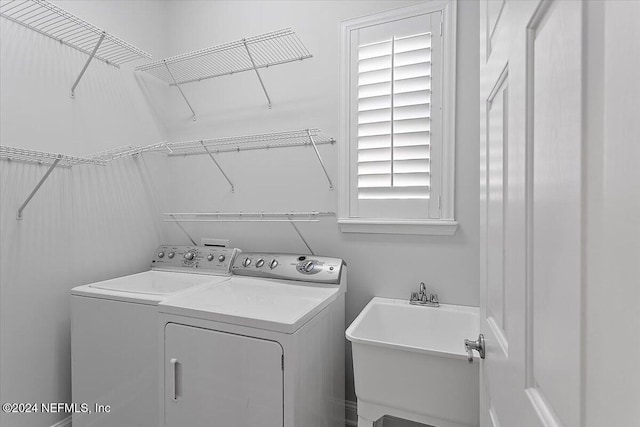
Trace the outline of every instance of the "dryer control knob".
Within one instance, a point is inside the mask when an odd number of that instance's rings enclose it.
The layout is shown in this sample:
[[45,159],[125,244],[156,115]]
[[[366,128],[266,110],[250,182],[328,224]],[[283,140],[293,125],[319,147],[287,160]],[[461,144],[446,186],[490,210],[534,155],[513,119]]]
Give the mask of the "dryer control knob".
[[170,259],[174,258],[175,254],[174,252],[170,252],[169,251],[168,256]]
[[212,261],[214,257],[212,254],[208,254],[210,255],[207,255],[207,259],[208,261]]
[[264,259],[258,259],[256,263],[256,267],[258,268],[262,267],[265,263]]
[[219,255],[218,260],[219,262],[223,262],[226,258],[225,255]]
[[273,259],[270,263],[269,265],[270,269],[273,269],[277,267],[278,263],[279,262],[275,259]]
[[312,271],[315,265],[313,261],[309,261],[305,263],[303,268],[305,272],[309,273],[310,272]]
[[242,264],[244,267],[248,267],[251,263],[252,262],[251,258],[248,258],[248,257],[243,260]]
[[190,261],[194,259],[196,254],[195,253],[194,251],[186,251],[184,255],[184,259]]
[[157,256],[159,257],[157,258],[162,258],[166,255],[165,254],[163,251],[159,251],[161,252],[158,252]]

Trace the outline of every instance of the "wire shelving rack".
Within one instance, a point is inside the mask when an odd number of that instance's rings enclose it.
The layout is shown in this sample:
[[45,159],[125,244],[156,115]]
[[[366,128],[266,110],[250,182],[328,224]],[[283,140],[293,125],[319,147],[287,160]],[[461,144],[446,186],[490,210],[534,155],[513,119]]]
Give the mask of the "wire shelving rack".
[[[333,190],[333,184],[317,147],[318,145],[335,143],[335,139],[326,136],[318,129],[304,129],[297,130],[238,136],[177,142],[162,142],[143,146],[129,145],[92,154],[86,157],[78,157],[0,145],[0,159],[32,163],[49,166],[47,171],[23,204],[19,208],[17,218],[22,220],[22,212],[27,205],[56,167],[70,167],[81,164],[105,166],[108,162],[125,157],[130,157],[147,152],[162,152],[170,157],[181,156],[201,155],[206,154],[220,171],[231,187],[232,192],[235,191],[234,185],[217,160],[214,154],[225,152],[236,152],[247,150],[278,148],[297,146],[311,146],[329,183],[329,188]],[[296,222],[302,219],[300,215],[289,212],[287,222]],[[272,215],[261,213],[260,220],[269,220]],[[312,220],[322,213],[316,213],[306,221]],[[245,212],[244,219],[252,219]],[[219,217],[225,215],[220,212]]]
[[96,159],[106,161],[110,161],[126,157],[134,156],[145,152],[154,151],[164,151],[168,152],[172,151],[168,147],[169,142],[162,142],[144,146],[130,145],[102,151],[90,155],[90,159]]
[[252,222],[259,223],[263,222],[276,223],[289,223],[312,255],[315,254],[301,232],[296,223],[312,223],[319,222],[321,217],[335,216],[335,212],[327,211],[305,211],[271,212],[262,211],[254,212],[241,212],[177,213],[165,213],[165,222],[173,222],[177,224],[182,231],[190,240],[195,245],[195,241],[192,237],[181,224],[187,222],[193,223],[214,222]]
[[311,58],[310,52],[291,28],[286,28],[280,30],[267,33],[207,48],[163,59],[136,67],[136,70],[146,72],[167,83],[178,88],[193,115],[193,120],[196,120],[196,114],[179,85],[246,71],[254,70],[266,97],[270,109],[272,104],[270,97],[260,74],[259,69]]
[[71,96],[74,97],[76,88],[90,63],[94,58],[116,67],[128,62],[141,59],[151,59],[151,55],[144,51],[63,9],[46,0],[10,0],[0,4],[0,16],[30,29],[90,56],[89,57],[71,89]]
[[49,167],[43,176],[26,199],[19,208],[17,212],[17,219],[22,219],[22,213],[31,200],[53,171],[57,166],[70,168],[74,165],[83,164],[106,166],[105,160],[71,156],[18,148],[8,146],[0,145],[0,159],[4,159],[8,161],[16,161],[28,163],[35,163],[43,165],[48,165]]
[[262,149],[279,148],[297,146],[311,146],[329,184],[329,189],[333,190],[333,184],[317,147],[318,145],[335,143],[335,139],[323,135],[319,129],[304,129],[298,130],[275,132],[270,133],[187,141],[181,142],[172,142],[165,144],[170,156],[208,155],[223,175],[231,187],[233,192],[235,189],[233,183],[212,154],[216,153]]

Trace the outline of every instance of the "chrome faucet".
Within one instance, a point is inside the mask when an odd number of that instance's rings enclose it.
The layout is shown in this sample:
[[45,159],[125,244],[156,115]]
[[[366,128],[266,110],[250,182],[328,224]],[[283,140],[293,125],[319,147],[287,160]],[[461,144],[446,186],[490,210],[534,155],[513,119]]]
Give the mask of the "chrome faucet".
[[419,292],[412,292],[410,299],[410,304],[415,305],[425,306],[432,307],[439,307],[438,294],[427,294],[426,290],[426,286],[424,282],[419,283]]

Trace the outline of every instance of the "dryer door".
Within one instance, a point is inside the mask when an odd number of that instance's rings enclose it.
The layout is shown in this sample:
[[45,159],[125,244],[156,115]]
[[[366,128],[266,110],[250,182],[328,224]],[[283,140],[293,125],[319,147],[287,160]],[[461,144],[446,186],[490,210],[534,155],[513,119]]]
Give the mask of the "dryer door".
[[165,327],[164,365],[164,427],[209,427],[213,426],[236,427],[260,426],[265,427],[283,427],[283,392],[282,347],[276,342],[171,323]]

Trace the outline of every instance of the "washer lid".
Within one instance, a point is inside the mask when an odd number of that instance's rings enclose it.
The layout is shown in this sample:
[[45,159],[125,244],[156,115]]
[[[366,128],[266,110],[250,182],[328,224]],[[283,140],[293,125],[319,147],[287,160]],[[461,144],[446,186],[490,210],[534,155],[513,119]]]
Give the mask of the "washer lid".
[[72,289],[72,295],[88,296],[107,299],[136,302],[148,304],[156,304],[163,299],[173,294],[180,293],[196,287],[216,284],[228,280],[230,276],[217,276],[197,274],[156,271],[148,271],[121,277],[77,287]]
[[245,277],[234,277],[229,281],[214,287],[207,287],[184,294],[169,297],[159,304],[159,312],[227,323],[292,334],[345,291],[343,287],[334,285],[312,284],[300,282],[286,282],[268,279],[260,279]]

